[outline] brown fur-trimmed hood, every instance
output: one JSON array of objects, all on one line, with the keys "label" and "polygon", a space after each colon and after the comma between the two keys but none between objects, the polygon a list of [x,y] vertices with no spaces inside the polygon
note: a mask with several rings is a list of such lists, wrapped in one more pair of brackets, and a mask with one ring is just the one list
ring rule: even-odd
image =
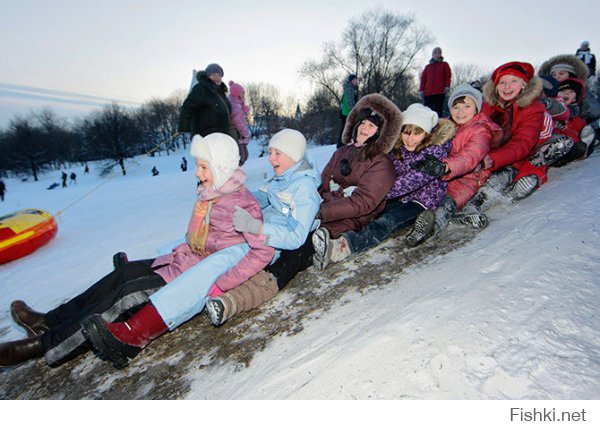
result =
[{"label": "brown fur-trimmed hood", "polygon": [[454,137],[456,133],[456,126],[451,120],[447,119],[440,119],[437,125],[431,134],[431,145],[435,145],[439,146],[443,144]]},{"label": "brown fur-trimmed hood", "polygon": [[543,63],[539,68],[538,75],[550,75],[552,67],[557,64],[567,64],[571,66],[575,69],[576,77],[577,78],[585,82],[585,81],[589,75],[589,70],[587,66],[580,59],[574,55],[566,54],[562,54],[553,57]]},{"label": "brown fur-trimmed hood", "polygon": [[[531,104],[543,94],[543,84],[540,78],[534,75],[526,85],[522,92],[516,98],[515,103],[519,108],[523,108]],[[498,106],[502,107],[502,103],[499,98],[496,92],[496,87],[491,79],[485,83],[482,89],[483,97],[486,103],[491,106]]]},{"label": "brown fur-trimmed hood", "polygon": [[348,116],[342,136],[342,143],[347,144],[352,143],[354,131],[358,124],[359,113],[366,108],[370,108],[383,118],[384,122],[376,141],[368,144],[361,149],[361,159],[370,159],[379,154],[385,154],[390,152],[400,135],[402,120],[402,115],[400,110],[394,103],[384,96],[379,94],[369,94],[360,98]]}]

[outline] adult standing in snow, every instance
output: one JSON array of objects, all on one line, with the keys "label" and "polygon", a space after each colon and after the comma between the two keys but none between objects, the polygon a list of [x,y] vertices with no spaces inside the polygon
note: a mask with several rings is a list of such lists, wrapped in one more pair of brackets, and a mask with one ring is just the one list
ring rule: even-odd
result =
[{"label": "adult standing in snow", "polygon": [[205,70],[197,73],[198,82],[192,89],[183,103],[180,111],[179,132],[190,132],[192,136],[198,134],[203,137],[217,132],[229,135],[237,141],[238,135],[231,123],[230,117],[231,111],[231,105],[227,97],[227,87],[222,80],[224,73],[222,67],[217,64],[213,63],[207,66]]},{"label": "adult standing in snow", "polygon": [[68,177],[66,173],[66,172],[63,171],[61,174],[61,176],[62,188],[68,187],[67,186],[67,181]]},{"label": "adult standing in snow", "polygon": [[6,187],[5,183],[1,178],[0,181],[0,197],[1,201],[4,201],[4,199],[6,191]]},{"label": "adult standing in snow", "polygon": [[76,180],[77,176],[75,172],[71,172],[70,177],[70,184],[76,184]]},{"label": "adult standing in snow", "polygon": [[350,74],[343,84],[343,92],[340,107],[340,113],[341,127],[338,141],[337,148],[344,146],[342,139],[342,134],[343,134],[347,118],[358,100],[358,79],[356,74]]},{"label": "adult standing in snow", "polygon": [[245,103],[245,91],[242,85],[229,80],[229,88],[230,92],[229,99],[231,106],[231,120],[240,137],[239,136],[238,144],[240,152],[240,167],[244,164],[248,158],[248,145],[250,137],[250,133],[248,127],[247,116],[250,109]]},{"label": "adult standing in snow", "polygon": [[435,111],[441,118],[443,115],[443,107],[445,96],[449,91],[451,82],[451,70],[449,64],[445,61],[440,47],[435,47],[432,52],[432,57],[422,73],[420,83],[420,94],[424,101],[425,105]]},{"label": "adult standing in snow", "polygon": [[182,172],[186,172],[187,170],[187,160],[185,156],[183,158],[182,156],[182,161],[180,165]]},{"label": "adult standing in snow", "polygon": [[585,40],[581,42],[580,47],[576,52],[576,56],[588,67],[590,77],[596,75],[596,60],[595,55],[591,53],[589,45],[589,41]]},{"label": "adult standing in snow", "polygon": [[[46,313],[38,313],[21,301],[11,303],[12,318],[32,336],[27,339],[0,344],[0,366],[12,366],[43,355],[50,366],[58,365],[89,349],[80,324],[90,319],[87,330],[95,347],[105,353],[118,367],[126,365],[129,359],[141,350],[142,344],[179,325],[203,309],[207,294],[216,296],[240,284],[255,274],[272,260],[274,251],[259,234],[236,232],[233,227],[233,207],[241,207],[261,221],[261,210],[256,200],[244,186],[245,174],[239,167],[239,154],[236,142],[229,136],[216,132],[204,138],[195,135],[190,152],[196,160],[196,175],[201,182],[186,236],[186,242],[174,248],[172,252],[154,259],[125,262],[78,296]],[[189,282],[184,273],[192,266],[203,267],[199,281]],[[121,347],[117,350],[105,350],[102,340]],[[133,344],[127,341],[133,337],[137,339]],[[110,322],[127,320],[127,324]]]}]

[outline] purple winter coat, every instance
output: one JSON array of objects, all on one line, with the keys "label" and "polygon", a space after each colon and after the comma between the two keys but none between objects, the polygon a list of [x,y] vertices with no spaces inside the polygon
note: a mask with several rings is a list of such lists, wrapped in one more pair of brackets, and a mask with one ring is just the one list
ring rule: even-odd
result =
[{"label": "purple winter coat", "polygon": [[426,154],[432,155],[441,161],[446,158],[452,147],[452,137],[456,128],[448,121],[442,119],[434,133],[433,143],[419,152],[413,152],[406,150],[402,145],[401,150],[402,161],[397,159],[391,155],[396,174],[396,179],[386,198],[387,200],[398,199],[403,202],[415,201],[427,209],[434,209],[438,207],[446,194],[448,183],[423,172],[414,169],[411,164],[419,160],[423,160]]}]

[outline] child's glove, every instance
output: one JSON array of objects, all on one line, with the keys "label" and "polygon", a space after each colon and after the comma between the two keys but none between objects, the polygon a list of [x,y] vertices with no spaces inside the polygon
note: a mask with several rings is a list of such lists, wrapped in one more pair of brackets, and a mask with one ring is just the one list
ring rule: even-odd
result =
[{"label": "child's glove", "polygon": [[424,154],[424,160],[419,160],[411,164],[411,165],[415,170],[419,170],[436,178],[440,178],[442,176],[446,173],[446,164],[442,162],[435,157],[429,154]]},{"label": "child's glove", "polygon": [[240,232],[248,232],[254,234],[259,234],[262,226],[262,222],[254,217],[247,211],[239,206],[235,206],[235,211],[233,217],[233,224],[235,229]]}]

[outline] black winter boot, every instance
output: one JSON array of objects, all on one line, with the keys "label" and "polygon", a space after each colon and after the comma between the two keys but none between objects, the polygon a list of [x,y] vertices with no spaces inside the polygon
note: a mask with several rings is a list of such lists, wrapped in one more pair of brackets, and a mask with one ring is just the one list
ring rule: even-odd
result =
[{"label": "black winter boot", "polygon": [[434,233],[438,234],[445,230],[447,227],[451,218],[455,215],[457,206],[454,199],[447,195],[444,198],[441,204],[435,211],[435,224]]},{"label": "black winter boot", "polygon": [[118,252],[113,255],[113,262],[114,270],[117,270],[123,266],[129,261],[128,258],[127,254],[124,252]]},{"label": "black winter boot", "polygon": [[35,311],[24,302],[25,301],[17,300],[11,303],[10,308],[12,318],[17,324],[25,329],[30,337],[42,334],[49,329],[45,320],[45,314]]},{"label": "black winter boot", "polygon": [[416,219],[414,224],[411,230],[405,239],[406,245],[409,247],[416,247],[433,234],[435,222],[435,214],[433,210],[427,210],[420,213]]},{"label": "black winter boot", "polygon": [[22,363],[28,360],[41,357],[45,354],[42,346],[41,335],[37,336],[31,337],[21,340],[0,344],[0,367],[14,366]]},{"label": "black winter boot", "polygon": [[563,135],[555,134],[544,144],[543,144],[529,160],[530,164],[537,167],[551,165],[564,156],[573,148],[574,142],[570,137]]}]

